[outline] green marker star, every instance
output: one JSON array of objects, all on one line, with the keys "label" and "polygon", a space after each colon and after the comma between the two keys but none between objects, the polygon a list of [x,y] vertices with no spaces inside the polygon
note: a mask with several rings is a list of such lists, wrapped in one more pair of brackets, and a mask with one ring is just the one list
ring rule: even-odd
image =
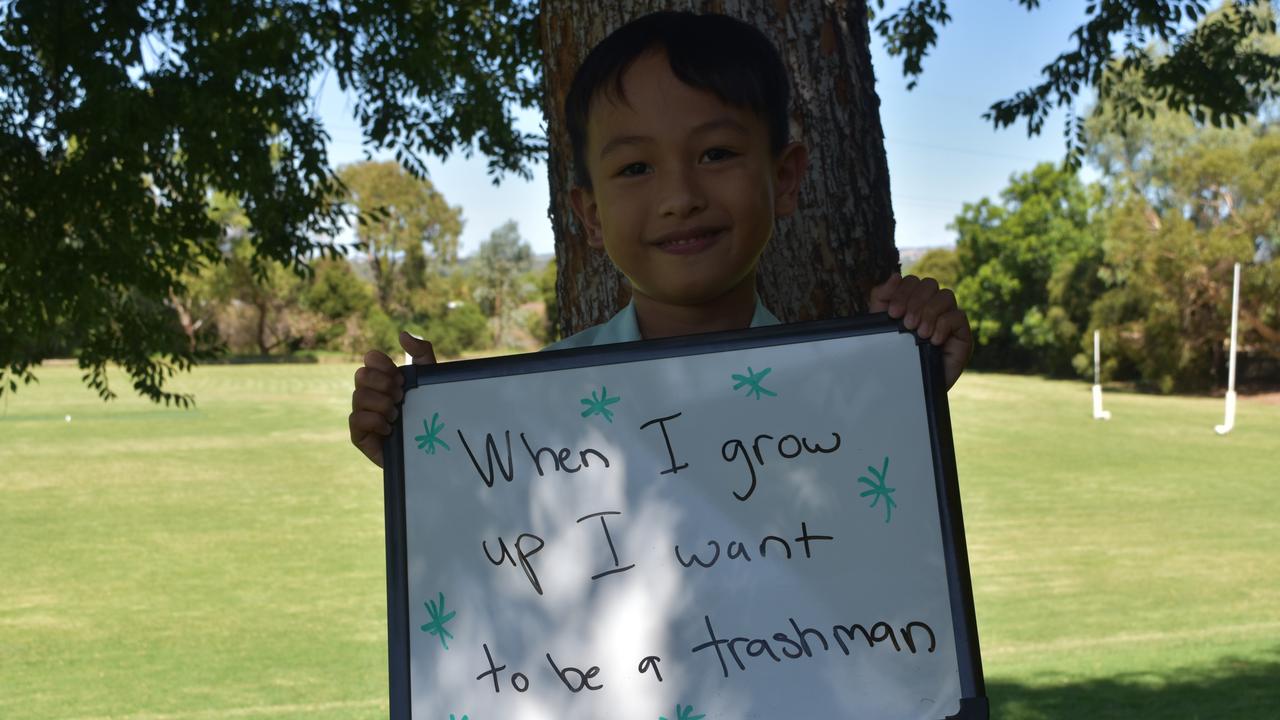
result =
[{"label": "green marker star", "polygon": [[748,387],[747,396],[755,396],[758,401],[763,395],[773,396],[777,396],[777,393],[762,387],[760,384],[764,377],[771,373],[772,368],[766,368],[759,373],[755,373],[753,369],[749,365],[747,375],[736,374],[732,374],[732,379],[738,381],[733,387],[734,391],[746,386]]},{"label": "green marker star", "polygon": [[448,650],[447,639],[452,639],[453,635],[445,629],[445,625],[455,617],[457,611],[445,613],[445,599],[443,593],[438,593],[439,603],[435,601],[424,602],[431,620],[420,627],[422,631],[439,637],[445,650]]},{"label": "green marker star", "polygon": [[[685,706],[677,703],[676,710],[675,720],[701,720],[705,718],[705,714],[692,715],[695,707],[691,705]],[[659,720],[667,720],[666,716],[660,716]]]},{"label": "green marker star", "polygon": [[445,441],[438,437],[445,427],[442,422],[437,425],[439,414],[434,413],[429,425],[425,418],[423,421],[425,434],[415,436],[415,439],[418,443],[418,449],[422,449],[428,454],[435,454],[436,450],[436,445],[440,445],[447,451],[451,451],[450,447]]},{"label": "green marker star", "polygon": [[887,486],[885,480],[890,459],[886,456],[881,471],[872,466],[868,466],[868,471],[875,477],[878,482],[874,482],[863,475],[858,478],[858,482],[868,485],[870,489],[861,493],[860,497],[874,496],[869,507],[874,508],[882,496],[885,500],[886,517],[885,522],[889,524],[892,508],[897,505],[890,496],[896,489]]},{"label": "green marker star", "polygon": [[585,418],[595,414],[600,414],[610,423],[612,423],[613,412],[607,407],[620,401],[620,397],[609,398],[607,395],[607,388],[603,386],[598,397],[596,391],[592,391],[590,399],[586,398],[582,398],[580,402],[588,407],[580,415]]}]

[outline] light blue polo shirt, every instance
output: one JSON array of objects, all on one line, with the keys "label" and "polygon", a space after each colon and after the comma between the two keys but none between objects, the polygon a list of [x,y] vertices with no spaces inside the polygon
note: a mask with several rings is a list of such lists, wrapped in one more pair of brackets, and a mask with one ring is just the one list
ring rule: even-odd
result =
[{"label": "light blue polo shirt", "polygon": [[[633,303],[629,303],[607,322],[592,327],[545,347],[544,350],[557,350],[602,345],[606,344],[636,341],[643,339],[640,332]],[[753,317],[750,324],[751,328],[778,325],[779,321],[757,297]]]}]

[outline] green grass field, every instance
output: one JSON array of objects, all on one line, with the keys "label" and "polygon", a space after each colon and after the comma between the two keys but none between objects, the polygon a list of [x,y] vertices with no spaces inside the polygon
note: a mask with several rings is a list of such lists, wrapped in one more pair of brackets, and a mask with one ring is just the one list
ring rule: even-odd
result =
[{"label": "green grass field", "polygon": [[[386,715],[385,597],[380,474],[347,444],[345,424],[353,366],[213,366],[179,379],[179,388],[197,394],[198,410],[167,410],[130,397],[105,405],[80,384],[74,368],[43,368],[40,383],[0,402],[0,718],[178,720],[237,718],[378,718]],[[969,373],[950,395],[985,672],[995,718],[1251,718],[1280,716],[1280,405],[1242,399],[1234,433],[1216,437],[1222,400],[1108,393],[1109,423],[1091,421],[1088,385]]]}]

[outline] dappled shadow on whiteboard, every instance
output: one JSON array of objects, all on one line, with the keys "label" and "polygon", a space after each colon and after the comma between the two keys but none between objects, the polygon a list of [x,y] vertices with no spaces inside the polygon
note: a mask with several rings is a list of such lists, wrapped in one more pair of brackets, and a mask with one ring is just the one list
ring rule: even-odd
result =
[{"label": "dappled shadow on whiteboard", "polygon": [[[751,349],[726,357],[706,353],[667,363],[633,363],[489,378],[482,388],[447,382],[406,395],[406,444],[441,421],[447,446],[434,453],[418,448],[406,455],[407,567],[410,602],[411,681],[415,717],[519,717],[523,720],[557,720],[568,717],[822,717],[833,707],[863,708],[867,717],[891,716],[876,709],[893,702],[911,717],[936,719],[959,697],[956,663],[918,363],[880,361],[882,382],[856,385],[840,381],[858,358],[850,348],[820,346],[798,355],[778,348]],[[892,455],[895,509],[868,506],[858,476],[886,468]],[[723,380],[750,368],[773,368],[770,402],[745,395]],[[584,415],[579,398],[598,389],[623,400],[612,407],[613,418]],[[914,343],[886,335],[877,342],[859,341],[860,353],[917,353]],[[430,602],[446,603],[439,616],[456,611],[447,638],[434,631]],[[741,663],[711,639],[712,622],[719,638],[740,636]],[[782,630],[813,645],[812,654],[787,654]],[[784,660],[750,648],[747,637],[774,640]],[[788,438],[797,450],[786,455],[777,441],[754,452],[759,438]],[[583,689],[584,673],[599,669],[590,679],[604,690]],[[729,556],[732,541],[754,559]],[[886,408],[899,408],[899,422],[886,422]],[[902,402],[902,388],[914,388],[915,402]],[[868,637],[878,628],[903,638]],[[649,655],[662,663],[643,669]],[[905,556],[920,559],[902,570]]]},{"label": "dappled shadow on whiteboard", "polygon": [[1167,718],[1204,719],[1274,717],[1280,710],[1280,648],[1279,644],[1265,661],[1227,658],[1212,667],[1186,668],[1174,674],[1128,673],[1109,678],[1085,680],[1048,685],[1031,684],[994,677],[987,677],[987,693],[991,703],[991,717],[1006,720],[1052,720],[1082,718],[1097,720],[1125,720]]}]

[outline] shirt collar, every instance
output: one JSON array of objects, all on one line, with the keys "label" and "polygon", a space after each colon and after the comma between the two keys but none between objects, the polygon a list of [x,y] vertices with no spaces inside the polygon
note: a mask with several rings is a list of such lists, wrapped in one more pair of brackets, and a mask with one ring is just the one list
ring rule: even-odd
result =
[{"label": "shirt collar", "polygon": [[[633,303],[629,302],[626,306],[605,323],[592,327],[549,346],[544,349],[555,350],[642,340]],[[761,327],[779,324],[779,320],[769,311],[757,297],[754,311],[750,327]]]},{"label": "shirt collar", "polygon": [[[597,338],[598,343],[635,341],[643,339],[638,324],[634,302],[629,302],[626,306],[605,324]],[[765,327],[779,324],[779,320],[768,310],[757,295],[755,302],[755,306],[752,319],[749,327]]]}]

